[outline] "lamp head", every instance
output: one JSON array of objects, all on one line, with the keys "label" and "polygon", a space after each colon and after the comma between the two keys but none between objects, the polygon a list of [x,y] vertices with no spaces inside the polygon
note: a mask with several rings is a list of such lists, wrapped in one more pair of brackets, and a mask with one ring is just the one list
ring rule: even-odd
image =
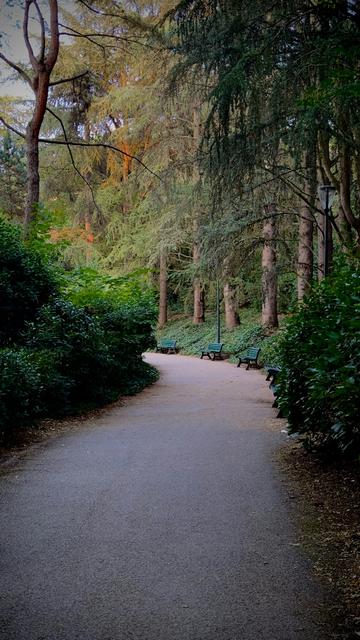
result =
[{"label": "lamp head", "polygon": [[334,200],[334,199],[336,192],[336,188],[331,185],[320,185],[318,188],[318,194],[321,205],[324,210],[327,208],[330,209]]}]

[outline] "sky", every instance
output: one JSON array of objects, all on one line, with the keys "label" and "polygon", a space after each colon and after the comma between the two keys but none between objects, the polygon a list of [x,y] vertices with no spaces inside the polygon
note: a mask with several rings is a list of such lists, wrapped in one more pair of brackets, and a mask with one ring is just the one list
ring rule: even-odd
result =
[{"label": "sky", "polygon": [[[7,57],[16,62],[28,62],[27,53],[23,38],[22,29],[23,15],[24,13],[22,0],[0,0],[0,51]],[[18,80],[8,80],[9,76],[15,77],[16,73],[11,70],[3,61],[0,61],[0,97],[9,95],[13,97],[28,98],[33,96],[32,92],[25,82]],[[35,36],[32,41],[35,52],[36,52],[36,35],[39,34],[39,25],[35,18],[36,13],[33,7],[30,14],[31,33]],[[59,8],[63,7],[68,10],[75,4],[70,0],[59,0]],[[48,16],[48,1],[39,2],[46,20]]]}]

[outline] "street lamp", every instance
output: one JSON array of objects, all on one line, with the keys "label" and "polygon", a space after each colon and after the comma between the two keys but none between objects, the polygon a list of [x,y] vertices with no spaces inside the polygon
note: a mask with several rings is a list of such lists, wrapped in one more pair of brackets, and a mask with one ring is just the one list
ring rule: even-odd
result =
[{"label": "street lamp", "polygon": [[217,330],[216,335],[216,342],[220,344],[221,334],[221,328],[220,307],[220,288],[219,277],[217,274],[216,291],[216,326]]},{"label": "street lamp", "polygon": [[324,234],[324,244],[325,248],[324,255],[324,276],[327,276],[329,272],[329,246],[330,224],[329,214],[336,193],[336,189],[331,185],[320,185],[318,188],[318,194],[322,209],[323,209],[325,217]]}]

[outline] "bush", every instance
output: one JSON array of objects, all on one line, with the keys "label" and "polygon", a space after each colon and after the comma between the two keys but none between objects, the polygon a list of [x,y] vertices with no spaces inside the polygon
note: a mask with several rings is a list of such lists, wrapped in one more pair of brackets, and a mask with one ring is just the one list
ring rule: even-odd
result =
[{"label": "bush", "polygon": [[[112,278],[87,269],[78,271],[72,276],[50,270],[45,263],[46,251],[40,250],[41,241],[37,238],[39,246],[34,249],[34,242],[25,246],[16,227],[0,218],[0,294],[1,298],[0,345],[5,347],[0,352],[0,429],[6,438],[18,428],[31,423],[38,418],[61,416],[114,400],[122,393],[134,393],[156,378],[157,372],[142,361],[141,352],[156,345],[151,330],[155,318],[152,293],[148,292],[140,274],[122,278]],[[55,296],[58,292],[57,281],[62,283],[63,291],[77,303]]]},{"label": "bush", "polygon": [[39,368],[34,361],[31,353],[24,349],[13,350],[9,349],[3,349],[0,353],[0,428],[3,435],[17,427],[26,425],[40,413],[41,374]]},{"label": "bush", "polygon": [[[155,344],[152,335],[151,316],[139,308],[136,315],[133,308],[122,307],[115,309],[107,304],[99,305],[90,312],[62,299],[58,299],[42,308],[34,322],[28,324],[24,337],[25,344],[37,354],[38,361],[42,362],[41,371],[47,365],[49,369],[48,378],[51,383],[50,403],[47,403],[47,411],[51,407],[52,414],[61,415],[85,405],[95,405],[114,400],[118,396],[120,391],[128,393],[137,385],[137,377],[143,378],[145,369],[141,356],[142,352]],[[57,401],[56,393],[57,386],[61,390]]]},{"label": "bush", "polygon": [[25,246],[20,237],[20,231],[15,225],[11,224],[0,216],[0,307],[1,311],[0,318],[0,346],[6,346],[19,340],[26,322],[33,319],[41,305],[47,303],[49,299],[55,292],[57,287],[52,273],[43,261],[38,253]]},{"label": "bush", "polygon": [[360,455],[360,428],[358,414],[360,402],[360,273],[357,265],[344,265],[338,264],[335,273],[321,283],[307,299],[289,322],[281,344],[281,356],[283,367],[279,403],[288,419],[290,432],[299,434],[306,446],[319,448],[327,452],[354,457]]},{"label": "bush", "polygon": [[35,321],[28,324],[24,337],[25,344],[36,352],[51,352],[55,370],[67,381],[68,395],[68,402],[71,407],[103,397],[108,377],[108,370],[112,364],[110,351],[106,343],[104,332],[98,320],[83,309],[61,299],[57,299],[50,304],[42,307]]}]

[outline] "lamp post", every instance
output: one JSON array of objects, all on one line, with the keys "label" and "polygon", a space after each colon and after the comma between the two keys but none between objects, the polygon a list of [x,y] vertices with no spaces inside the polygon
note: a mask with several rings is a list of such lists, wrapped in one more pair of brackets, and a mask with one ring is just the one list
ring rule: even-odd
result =
[{"label": "lamp post", "polygon": [[329,246],[330,224],[330,220],[329,215],[334,198],[336,193],[336,189],[331,185],[320,185],[318,188],[318,194],[322,209],[323,209],[325,217],[324,232],[324,276],[327,276],[329,272]]},{"label": "lamp post", "polygon": [[221,334],[220,313],[220,287],[219,278],[217,275],[216,292],[216,342],[220,344]]}]

